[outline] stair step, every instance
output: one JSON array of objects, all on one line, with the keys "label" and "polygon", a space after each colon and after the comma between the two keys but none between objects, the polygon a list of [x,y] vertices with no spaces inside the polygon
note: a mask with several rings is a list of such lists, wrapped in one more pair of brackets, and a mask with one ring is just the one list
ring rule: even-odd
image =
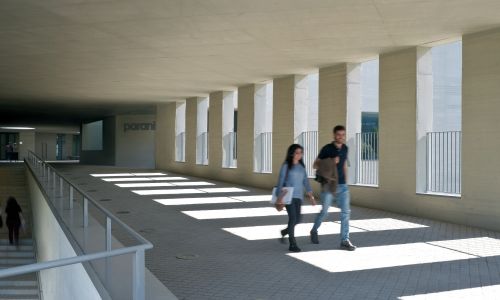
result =
[{"label": "stair step", "polygon": [[19,251],[21,250],[13,251],[1,251],[0,249],[0,261],[1,259],[18,258],[34,258],[34,254],[33,251]]},{"label": "stair step", "polygon": [[[33,245],[33,240],[31,239],[20,239],[19,242],[20,245]],[[0,245],[10,245],[9,240],[7,239],[0,239]]]},{"label": "stair step", "polygon": [[37,288],[38,284],[36,281],[27,281],[19,280],[15,281],[11,280],[8,280],[4,281],[0,281],[0,288],[7,287],[30,287]]},{"label": "stair step", "polygon": [[0,282],[5,281],[33,281],[38,282],[38,280],[37,273],[35,272],[32,273],[24,274],[0,278]]},{"label": "stair step", "polygon": [[27,289],[24,287],[20,287],[22,288],[7,288],[9,289],[2,288],[0,291],[0,296],[6,296],[21,295],[38,296],[39,293],[38,288]]},{"label": "stair step", "polygon": [[20,245],[19,249],[15,249],[17,248],[13,245],[0,245],[0,253],[4,251],[9,252],[13,252],[13,251],[17,252],[22,251],[26,251],[33,252],[34,249],[32,245]]},{"label": "stair step", "polygon": [[41,299],[37,297],[39,296],[24,295],[20,295],[4,296],[0,295],[0,300],[39,300]]},{"label": "stair step", "polygon": [[2,255],[2,253],[21,252],[33,252],[34,249],[33,246],[26,245],[24,246],[19,246],[19,248],[16,248],[16,246],[10,245],[0,245],[0,255]]},{"label": "stair step", "polygon": [[22,265],[36,263],[36,260],[33,258],[4,258],[6,259],[0,258],[0,266],[7,265]]}]

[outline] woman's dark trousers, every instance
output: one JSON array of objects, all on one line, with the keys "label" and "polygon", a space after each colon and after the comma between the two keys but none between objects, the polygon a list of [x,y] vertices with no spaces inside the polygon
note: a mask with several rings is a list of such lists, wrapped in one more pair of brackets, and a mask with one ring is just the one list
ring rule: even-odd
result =
[{"label": "woman's dark trousers", "polygon": [[286,206],[287,213],[289,218],[288,221],[288,227],[284,230],[288,233],[289,237],[289,241],[290,245],[296,245],[296,242],[294,232],[295,226],[300,223],[301,219],[301,206],[302,202],[301,199],[295,198],[293,198],[291,204],[287,205]]}]

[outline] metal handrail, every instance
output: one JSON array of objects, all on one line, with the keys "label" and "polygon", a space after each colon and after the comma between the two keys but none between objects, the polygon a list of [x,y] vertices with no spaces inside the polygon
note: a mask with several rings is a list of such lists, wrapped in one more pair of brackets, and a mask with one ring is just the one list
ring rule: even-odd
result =
[{"label": "metal handrail", "polygon": [[[58,177],[63,179],[69,185],[75,190],[79,192],[83,197],[89,200],[103,213],[108,217],[109,217],[123,227],[132,235],[143,244],[153,247],[153,245],[147,240],[118,218],[105,208],[101,206],[98,202],[80,188],[74,185],[63,175],[58,172],[54,167],[42,160],[43,164],[44,164],[51,169],[56,173]],[[27,151],[36,158],[40,160],[38,156],[31,151]]]},{"label": "metal handrail", "polygon": [[[106,251],[99,252],[54,260],[50,261],[41,262],[0,270],[0,278],[36,272],[47,269],[88,262],[94,260],[107,258],[127,254],[134,253],[133,284],[133,300],[145,300],[145,250],[153,248],[152,244],[115,216],[105,208],[100,205],[90,196],[78,187],[72,184],[64,175],[60,174],[57,170],[31,151],[28,151],[28,160],[25,161],[29,168],[35,173],[28,161],[32,163],[35,167],[42,168],[43,175],[47,171],[49,185],[50,183],[50,170],[52,170],[53,186],[55,190],[56,176],[59,176],[60,191],[61,197],[63,194],[63,180],[70,186],[70,208],[73,208],[73,203],[74,190],[80,193],[84,200],[84,228],[88,225],[88,200],[106,216]],[[111,219],[122,227],[141,244],[117,249],[111,249]]]}]

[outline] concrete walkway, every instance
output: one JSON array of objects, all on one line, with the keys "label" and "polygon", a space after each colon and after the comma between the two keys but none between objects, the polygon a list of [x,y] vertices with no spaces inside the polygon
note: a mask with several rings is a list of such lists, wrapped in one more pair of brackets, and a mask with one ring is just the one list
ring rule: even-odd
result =
[{"label": "concrete walkway", "polygon": [[[233,185],[180,175],[158,170],[135,170],[111,167],[70,165],[56,165],[68,178],[98,199],[104,205],[154,244],[154,248],[146,253],[146,267],[180,299],[463,299],[500,299],[500,233],[358,207],[352,207],[351,228],[351,239],[359,248],[354,252],[339,251],[339,212],[333,207],[327,222],[319,230],[321,243],[315,246],[309,242],[308,232],[319,207],[304,206],[303,224],[298,227],[298,242],[303,252],[291,255],[285,245],[278,243],[279,229],[284,228],[287,221],[286,212],[278,213],[268,204],[269,191]],[[127,245],[127,237],[116,234],[118,239]],[[166,174],[132,174],[132,173],[160,173]]]}]

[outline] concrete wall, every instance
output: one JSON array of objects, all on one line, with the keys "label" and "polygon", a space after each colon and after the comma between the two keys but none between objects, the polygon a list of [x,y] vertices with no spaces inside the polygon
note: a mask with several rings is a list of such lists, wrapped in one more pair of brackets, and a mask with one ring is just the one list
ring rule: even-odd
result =
[{"label": "concrete wall", "polygon": [[108,117],[103,119],[103,150],[85,150],[81,149],[80,158],[80,163],[85,164],[108,165],[115,165],[115,140],[116,122],[115,117]]},{"label": "concrete wall", "polygon": [[155,123],[155,115],[118,115],[116,118],[115,141],[115,165],[120,167],[143,168],[155,168],[155,132],[154,127],[148,125]]},{"label": "concrete wall", "polygon": [[[76,253],[70,243],[53,214],[35,180],[29,170],[26,171],[30,193],[31,205],[33,213],[33,234],[37,244],[37,251],[38,261],[47,261],[62,258],[76,256]],[[98,299],[102,299],[84,268],[81,264],[77,264],[64,267],[45,270],[40,272],[40,284],[44,299],[62,300],[71,299],[77,300]]]}]

